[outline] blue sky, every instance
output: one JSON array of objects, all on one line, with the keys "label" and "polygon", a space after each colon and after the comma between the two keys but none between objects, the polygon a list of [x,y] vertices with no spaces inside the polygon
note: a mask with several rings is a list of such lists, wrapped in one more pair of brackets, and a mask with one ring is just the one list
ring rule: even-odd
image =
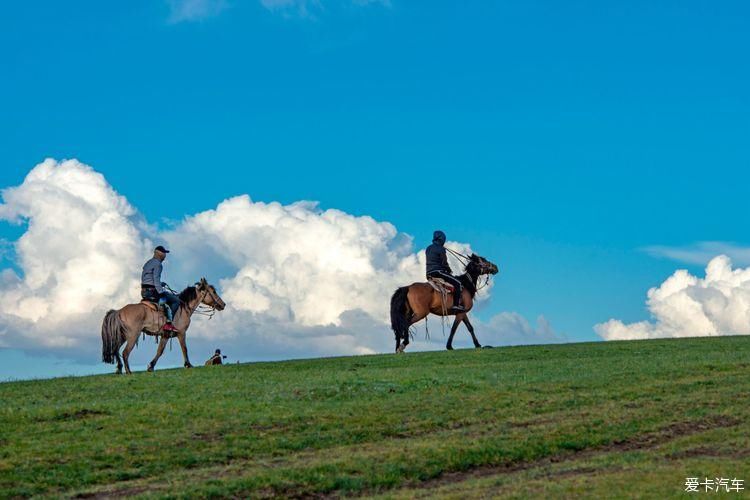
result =
[{"label": "blue sky", "polygon": [[[0,187],[15,186],[43,158],[76,158],[94,167],[151,222],[165,224],[213,207],[230,196],[247,193],[255,200],[288,203],[303,199],[320,201],[321,206],[387,221],[425,246],[436,227],[497,262],[502,270],[485,314],[512,310],[532,319],[542,314],[571,340],[596,340],[592,326],[614,317],[627,322],[649,319],[644,295],[681,267],[700,274],[703,262],[678,262],[643,250],[649,246],[682,247],[706,241],[750,244],[745,208],[750,154],[749,6],[744,2],[504,2],[355,2],[336,0],[303,3],[292,1],[163,2],[134,0],[127,2],[12,2],[0,18]],[[13,242],[25,228],[0,222],[0,237]],[[14,266],[12,251],[2,267]]]}]

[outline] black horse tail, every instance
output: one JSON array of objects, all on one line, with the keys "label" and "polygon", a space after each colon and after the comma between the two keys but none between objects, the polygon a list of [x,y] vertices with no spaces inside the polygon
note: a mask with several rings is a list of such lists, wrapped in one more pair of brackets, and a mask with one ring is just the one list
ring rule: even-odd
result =
[{"label": "black horse tail", "polygon": [[401,287],[396,290],[391,299],[390,318],[391,316],[391,326],[395,334],[397,339],[401,336],[406,334],[410,326],[410,320],[413,313],[408,302],[408,293],[409,287]]},{"label": "black horse tail", "polygon": [[102,361],[112,365],[115,361],[116,355],[120,347],[126,338],[125,333],[125,326],[120,318],[118,311],[114,310],[110,310],[106,314],[103,321],[101,334],[102,336]]}]

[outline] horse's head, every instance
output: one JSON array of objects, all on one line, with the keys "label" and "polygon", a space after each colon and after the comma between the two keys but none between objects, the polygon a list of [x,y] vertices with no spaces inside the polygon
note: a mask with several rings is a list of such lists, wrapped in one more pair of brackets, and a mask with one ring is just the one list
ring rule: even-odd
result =
[{"label": "horse's head", "polygon": [[478,255],[473,254],[469,257],[469,261],[466,267],[466,271],[477,276],[490,274],[493,275],[498,273],[498,269],[497,265]]},{"label": "horse's head", "polygon": [[205,291],[206,292],[202,301],[202,304],[220,311],[224,310],[226,304],[217,292],[214,286],[208,283],[205,278],[201,278],[200,282],[196,283],[195,288],[198,293]]}]

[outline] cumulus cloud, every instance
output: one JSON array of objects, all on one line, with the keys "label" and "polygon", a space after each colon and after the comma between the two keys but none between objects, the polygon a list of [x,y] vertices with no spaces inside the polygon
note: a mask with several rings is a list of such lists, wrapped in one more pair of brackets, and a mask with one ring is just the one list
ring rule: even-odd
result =
[{"label": "cumulus cloud", "polygon": [[405,280],[418,280],[423,273],[423,264],[418,256],[412,253],[412,239],[398,233],[392,224],[376,221],[370,217],[356,217],[337,210],[320,210],[315,203],[302,202],[284,206],[278,203],[253,202],[248,195],[225,200],[217,208],[188,217],[174,230],[163,235],[173,245],[188,249],[191,257],[183,263],[183,269],[195,275],[206,262],[216,262],[223,267],[237,271],[220,282],[228,300],[241,310],[287,320],[307,326],[337,324],[339,315],[346,310],[360,309],[378,317],[386,317],[386,305],[382,299]]},{"label": "cumulus cloud", "polygon": [[647,306],[653,317],[653,321],[645,321],[627,324],[615,319],[596,325],[594,330],[605,340],[643,339],[669,337],[711,336],[741,334],[750,334],[750,268],[733,268],[731,260],[728,256],[722,255],[712,259],[707,265],[704,279],[694,276],[685,270],[679,270],[658,287],[648,290]]},{"label": "cumulus cloud", "polygon": [[[199,319],[192,324],[189,337],[207,350],[220,343],[245,360],[253,359],[390,352],[394,338],[387,324],[390,294],[399,286],[423,279],[424,252],[415,252],[412,239],[388,223],[365,216],[356,216],[334,209],[323,210],[314,202],[286,204],[255,202],[247,194],[225,200],[215,208],[186,217],[164,232],[148,225],[142,216],[94,169],[75,160],[59,162],[47,160],[32,169],[21,185],[3,190],[0,220],[25,225],[25,232],[13,243],[14,268],[0,269],[0,347],[66,352],[80,351],[80,357],[95,360],[101,319],[106,311],[138,300],[140,270],[156,242],[166,242],[173,250],[165,264],[165,279],[178,289],[204,276],[217,285],[228,306],[211,320]],[[517,314],[503,313],[478,326],[482,340],[496,344],[551,342],[557,337],[542,318],[535,329]],[[465,252],[472,251],[467,245],[451,241],[450,246]],[[483,290],[483,302],[488,297],[490,288]],[[421,348],[435,347],[427,341]]]},{"label": "cumulus cloud", "polygon": [[18,276],[12,269],[3,269],[0,285],[0,319],[6,328],[0,336],[0,344],[55,346],[72,346],[83,337],[90,337],[92,310],[104,308],[106,304],[128,300],[138,280],[132,272],[148,247],[148,242],[142,235],[135,209],[111,188],[102,175],[75,160],[59,163],[48,160],[32,169],[20,186],[3,190],[4,204],[0,205],[0,219],[14,223],[29,222],[26,231],[14,244],[17,263],[24,276]]}]

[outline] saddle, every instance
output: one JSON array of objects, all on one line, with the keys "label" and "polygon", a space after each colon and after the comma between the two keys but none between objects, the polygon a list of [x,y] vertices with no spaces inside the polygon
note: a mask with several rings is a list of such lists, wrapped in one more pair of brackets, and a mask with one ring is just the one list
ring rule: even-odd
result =
[{"label": "saddle", "polygon": [[437,291],[441,293],[447,293],[452,294],[454,290],[454,286],[441,278],[432,277],[428,277],[427,282]]},{"label": "saddle", "polygon": [[166,336],[167,338],[171,338],[175,336],[175,333],[166,332],[162,329],[166,323],[166,316],[164,312],[160,306],[157,303],[144,299],[139,302],[147,307],[150,311],[156,315],[155,321],[156,321],[158,325],[161,325],[158,331],[151,331],[144,328],[143,332],[154,335]]}]

